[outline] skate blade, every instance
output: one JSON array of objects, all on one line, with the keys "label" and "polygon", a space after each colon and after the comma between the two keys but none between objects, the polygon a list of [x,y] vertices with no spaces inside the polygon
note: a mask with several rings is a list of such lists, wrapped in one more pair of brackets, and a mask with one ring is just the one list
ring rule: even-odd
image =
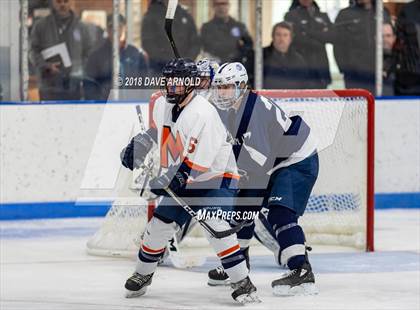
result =
[{"label": "skate blade", "polygon": [[127,298],[134,298],[139,297],[145,294],[147,290],[147,287],[144,287],[139,290],[137,291],[132,291],[126,290],[125,298],[126,297]]},{"label": "skate blade", "polygon": [[316,295],[318,294],[318,290],[315,284],[316,283],[305,283],[298,286],[290,287],[292,286],[286,285],[278,285],[273,287],[273,294],[276,296],[297,296]]},{"label": "skate blade", "polygon": [[249,294],[244,294],[237,297],[235,300],[239,303],[243,305],[260,303],[262,302],[257,295],[256,292],[253,292]]},{"label": "skate blade", "polygon": [[224,280],[218,280],[208,279],[208,283],[206,283],[210,286],[229,286],[231,282],[230,279]]}]

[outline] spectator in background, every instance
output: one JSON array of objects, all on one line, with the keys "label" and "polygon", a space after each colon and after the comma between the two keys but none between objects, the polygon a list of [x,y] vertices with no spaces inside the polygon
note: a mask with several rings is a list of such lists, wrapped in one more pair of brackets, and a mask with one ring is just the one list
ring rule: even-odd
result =
[{"label": "spectator in background", "polygon": [[301,55],[291,47],[292,42],[293,30],[292,25],[287,22],[281,22],[274,25],[272,32],[272,42],[270,46],[264,48],[263,52],[264,62],[264,89],[301,89],[308,88],[309,78],[308,66]]},{"label": "spectator in background", "polygon": [[395,90],[397,95],[420,95],[420,0],[415,0],[404,5],[401,10],[397,20],[397,42],[394,51],[396,59],[396,77]]},{"label": "spectator in background", "polygon": [[[103,40],[102,44],[89,55],[86,67],[87,80],[85,82],[85,98],[89,100],[106,100],[113,85],[113,15],[107,16],[107,38]],[[119,15],[119,30],[120,62],[119,73],[124,83],[127,77],[145,77],[148,72],[148,66],[144,54],[132,45],[126,43],[126,19],[121,15]],[[134,84],[131,88],[136,88],[139,86]]]},{"label": "spectator in background", "polygon": [[382,96],[394,96],[395,71],[395,63],[393,55],[393,47],[395,43],[396,39],[396,35],[395,34],[394,29],[391,23],[384,23],[383,26],[383,87]]},{"label": "spectator in background", "polygon": [[[84,75],[84,64],[91,49],[91,40],[86,25],[79,20],[71,9],[74,0],[51,0],[51,6],[52,10],[51,14],[37,21],[33,27],[30,37],[30,58],[38,73],[40,96],[41,100],[76,100],[81,99],[81,81]],[[64,49],[59,50],[55,50],[50,53],[46,49],[57,46],[62,43],[64,44]],[[70,64],[66,59],[67,55],[70,59]]]},{"label": "spectator in background", "polygon": [[221,64],[227,62],[241,62],[245,67],[248,73],[249,80],[251,85],[253,84],[254,61],[253,42],[244,24],[232,18],[229,14],[230,3],[229,0],[213,0],[214,15],[213,19],[206,23],[204,23],[201,29],[201,35],[204,53],[205,57],[216,60]]},{"label": "spectator in background", "polygon": [[101,27],[92,23],[88,21],[84,21],[86,26],[87,26],[88,32],[91,38],[91,42],[92,48],[93,49],[97,48],[102,42],[105,36],[104,31]]},{"label": "spectator in background", "polygon": [[[150,62],[150,68],[155,75],[160,75],[163,67],[169,60],[173,59],[174,55],[164,28],[167,0],[151,0],[150,4],[146,13],[143,18],[141,32],[142,46],[148,55]],[[181,57],[189,58],[193,60],[197,57],[200,51],[200,43],[195,23],[193,18],[185,9],[178,5],[176,9],[172,30],[173,37]]]},{"label": "spectator in background", "polygon": [[331,77],[325,44],[332,41],[332,24],[327,14],[321,12],[316,2],[312,0],[294,0],[288,12],[285,16],[285,21],[290,22],[293,26],[294,35],[292,44],[295,50],[301,54],[308,66],[310,77],[310,82],[307,87],[318,88],[320,89],[325,88],[331,83]]},{"label": "spectator in background", "polygon": [[[340,11],[335,21],[335,30],[334,55],[341,73],[343,73],[346,88],[361,88],[366,89],[374,94],[375,90],[376,29],[375,4],[375,0],[356,0],[355,4]],[[384,22],[390,22],[390,17],[388,11],[384,10]]]}]

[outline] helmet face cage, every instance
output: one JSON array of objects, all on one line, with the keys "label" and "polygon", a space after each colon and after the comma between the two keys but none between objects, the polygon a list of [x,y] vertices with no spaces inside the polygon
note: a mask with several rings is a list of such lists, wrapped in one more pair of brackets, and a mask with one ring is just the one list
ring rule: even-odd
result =
[{"label": "helmet face cage", "polygon": [[[216,73],[213,83],[212,88],[212,101],[218,108],[222,110],[226,110],[232,108],[237,101],[246,91],[246,87],[243,86],[247,84],[248,78],[246,70],[242,64],[238,63],[224,63],[219,69]],[[233,89],[230,96],[227,97],[226,90],[222,89],[222,86],[227,86],[231,85]]]},{"label": "helmet face cage", "polygon": [[[229,84],[213,85],[212,88],[212,101],[219,109],[223,110],[227,110],[233,107],[233,106],[245,91],[247,89],[241,88],[241,87],[240,83],[232,83],[234,84]],[[224,86],[230,85],[233,86],[232,96],[226,96],[225,94],[221,94],[226,92],[219,87],[223,85]]]}]

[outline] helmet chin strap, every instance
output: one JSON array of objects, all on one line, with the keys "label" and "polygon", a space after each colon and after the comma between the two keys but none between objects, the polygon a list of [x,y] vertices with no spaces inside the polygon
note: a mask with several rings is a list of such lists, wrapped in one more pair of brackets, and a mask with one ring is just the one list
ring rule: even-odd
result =
[{"label": "helmet chin strap", "polygon": [[188,87],[185,93],[181,95],[182,94],[175,94],[167,96],[166,97],[167,101],[171,104],[181,105],[187,97],[191,94],[194,89],[195,88],[189,87]]}]

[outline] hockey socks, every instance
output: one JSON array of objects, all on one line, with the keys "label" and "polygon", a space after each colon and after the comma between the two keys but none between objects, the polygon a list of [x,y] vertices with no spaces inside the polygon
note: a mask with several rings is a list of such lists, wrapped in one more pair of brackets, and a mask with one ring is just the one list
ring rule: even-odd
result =
[{"label": "hockey socks", "polygon": [[279,255],[278,259],[280,264],[287,266],[292,270],[301,267],[305,262],[305,239],[303,230],[298,224],[298,216],[291,210],[285,207],[274,205],[272,205],[268,215],[268,221],[272,226],[277,240],[280,247]]},{"label": "hockey socks", "polygon": [[158,264],[159,260],[163,257],[168,240],[172,237],[179,227],[175,222],[165,222],[161,219],[154,216],[147,225],[138,255],[138,261],[136,267],[136,272],[140,274],[145,275],[154,273]]},{"label": "hockey socks", "polygon": [[238,243],[236,245],[225,250],[220,252],[217,254],[221,261],[223,268],[228,275],[232,282],[237,282],[245,278],[248,274],[248,269],[246,265],[245,257],[242,252]]}]

